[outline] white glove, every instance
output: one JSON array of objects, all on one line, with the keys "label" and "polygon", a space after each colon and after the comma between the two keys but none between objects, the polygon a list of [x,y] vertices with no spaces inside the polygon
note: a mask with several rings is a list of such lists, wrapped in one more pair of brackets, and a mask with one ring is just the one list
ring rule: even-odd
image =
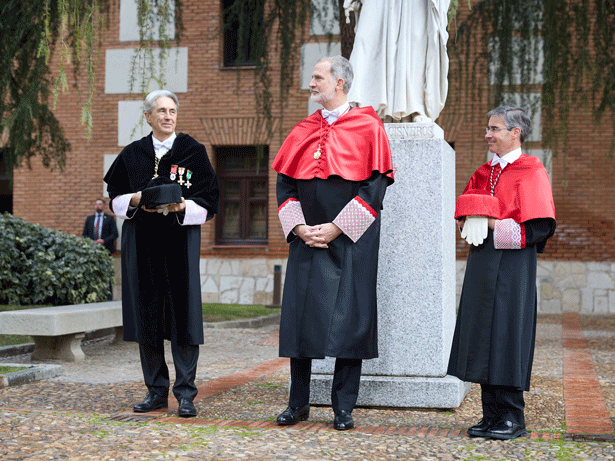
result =
[{"label": "white glove", "polygon": [[164,216],[167,216],[169,212],[168,205],[163,205],[165,206],[158,207],[157,212],[159,213],[163,213]]},{"label": "white glove", "polygon": [[465,220],[464,226],[461,232],[461,235],[469,244],[477,246],[483,243],[488,234],[488,217],[478,216],[468,216]]}]

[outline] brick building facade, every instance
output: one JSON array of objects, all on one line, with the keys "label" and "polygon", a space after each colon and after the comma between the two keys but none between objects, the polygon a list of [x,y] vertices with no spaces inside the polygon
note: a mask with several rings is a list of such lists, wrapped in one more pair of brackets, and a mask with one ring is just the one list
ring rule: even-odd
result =
[{"label": "brick building facade", "polygon": [[[238,167],[231,152],[244,152],[263,142],[262,130],[258,129],[253,66],[224,66],[225,36],[220,33],[223,1],[219,0],[183,0],[183,32],[180,45],[173,45],[166,65],[167,87],[178,95],[180,103],[177,131],[189,134],[205,145],[215,169],[253,178],[254,202],[245,209],[230,199],[239,183],[232,174],[226,179],[227,211],[214,219],[225,224],[209,222],[202,227],[202,288],[204,302],[271,303],[275,265],[284,266],[288,248],[279,224],[275,194],[276,173],[269,168],[252,170],[254,162]],[[96,94],[92,110],[94,126],[89,142],[80,121],[85,79],[77,80],[78,89],[62,94],[55,112],[72,146],[64,171],[45,169],[35,158],[31,169],[21,168],[14,172],[13,211],[17,217],[80,236],[85,218],[92,211],[94,199],[105,194],[102,178],[106,169],[123,146],[149,132],[144,126],[135,126],[141,115],[141,95],[130,91],[130,57],[138,45],[134,0],[121,0],[112,5],[97,67]],[[557,230],[540,259],[540,303],[552,311],[574,310],[615,312],[615,176],[610,148],[614,136],[609,114],[596,126],[587,113],[573,115],[569,129],[572,134],[567,152],[547,153],[542,150],[539,121],[535,126],[534,134],[524,146],[530,153],[541,156],[550,171],[558,221]],[[456,189],[459,194],[474,170],[487,160],[487,148],[483,136],[489,108],[487,64],[485,67],[483,99],[447,105],[438,121],[456,152]],[[277,96],[279,73],[274,58],[272,77],[276,129],[274,137],[266,141],[270,165],[285,136],[295,124],[317,108],[310,103],[307,85],[315,60],[322,55],[340,54],[335,34],[331,43],[317,24],[312,24],[308,42],[302,47],[302,59],[294,65],[295,87],[283,102]],[[458,239],[457,252],[459,279],[468,248]],[[449,101],[456,90],[456,61],[451,60]],[[232,227],[243,221],[246,234],[235,233]],[[237,197],[251,197],[252,192],[243,190]],[[280,104],[285,110],[280,119]]]}]

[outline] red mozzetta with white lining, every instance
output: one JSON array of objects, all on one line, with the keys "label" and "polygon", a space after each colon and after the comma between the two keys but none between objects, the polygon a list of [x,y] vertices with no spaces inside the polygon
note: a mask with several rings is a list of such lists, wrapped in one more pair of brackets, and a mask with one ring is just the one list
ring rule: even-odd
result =
[{"label": "red mozzetta with white lining", "polygon": [[375,221],[377,214],[365,201],[357,196],[347,204],[332,222],[341,229],[343,233],[347,235],[355,244],[371,224]]},{"label": "red mozzetta with white lining", "polygon": [[495,249],[520,249],[525,248],[525,226],[516,222],[511,218],[501,220],[496,220],[494,228],[494,245]]},{"label": "red mozzetta with white lining", "polygon": [[[499,216],[492,216],[501,219],[511,218],[519,224],[532,219],[545,218],[555,219],[555,211],[548,174],[540,161],[537,157],[523,154],[515,161],[507,165],[498,180],[494,190],[494,197],[499,200],[500,208]],[[489,180],[491,172],[491,165],[489,161],[475,172],[464,190],[463,194],[476,194],[478,189],[489,191]],[[472,214],[485,215],[481,210],[472,210]],[[455,217],[460,217],[464,215],[460,210],[456,210]],[[462,203],[458,200],[458,206]]]},{"label": "red mozzetta with white lining", "polygon": [[288,198],[278,209],[279,218],[286,238],[298,224],[306,224],[306,223],[300,202],[294,198]]},{"label": "red mozzetta with white lining", "polygon": [[[295,126],[281,147],[272,165],[275,171],[295,179],[307,180],[316,178],[325,179],[335,175],[350,181],[362,181],[368,179],[375,170],[393,179],[393,169],[389,143],[382,123],[371,106],[361,108],[355,107],[331,124],[324,120],[319,110]],[[319,150],[317,158],[313,155]]]}]

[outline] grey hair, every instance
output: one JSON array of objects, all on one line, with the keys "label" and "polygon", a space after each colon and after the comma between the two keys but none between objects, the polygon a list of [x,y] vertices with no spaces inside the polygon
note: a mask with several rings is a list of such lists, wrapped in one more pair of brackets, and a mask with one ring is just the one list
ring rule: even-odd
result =
[{"label": "grey hair", "polygon": [[172,99],[175,103],[177,111],[179,108],[179,104],[177,96],[173,93],[167,90],[156,90],[149,93],[146,97],[143,104],[144,111],[151,114],[156,105],[156,101],[161,97],[168,97]]},{"label": "grey hair", "polygon": [[325,61],[330,62],[331,66],[331,72],[333,76],[336,80],[340,78],[344,80],[344,84],[343,91],[346,95],[348,93],[352,84],[354,74],[353,73],[353,69],[351,63],[347,59],[340,55],[334,56],[325,57],[319,60],[318,63],[325,62]]},{"label": "grey hair", "polygon": [[513,105],[502,105],[488,112],[486,115],[490,117],[495,116],[504,116],[504,122],[508,130],[512,130],[513,128],[518,127],[521,129],[520,140],[522,144],[529,134],[531,127],[531,122],[530,118],[525,111],[521,107]]}]

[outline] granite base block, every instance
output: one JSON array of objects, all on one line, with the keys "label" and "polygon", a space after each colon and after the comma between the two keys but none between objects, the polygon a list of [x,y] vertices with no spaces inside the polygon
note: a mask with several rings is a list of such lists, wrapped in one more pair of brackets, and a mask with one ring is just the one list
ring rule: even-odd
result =
[{"label": "granite base block", "polygon": [[[363,375],[361,379],[361,384],[358,397],[357,406],[408,408],[432,408],[449,409],[459,407],[464,398],[469,391],[472,384],[461,381],[457,378],[449,375],[441,378],[415,377],[369,376]],[[329,374],[313,374],[311,378],[310,403],[317,405],[331,405],[331,389],[333,376]]]}]

